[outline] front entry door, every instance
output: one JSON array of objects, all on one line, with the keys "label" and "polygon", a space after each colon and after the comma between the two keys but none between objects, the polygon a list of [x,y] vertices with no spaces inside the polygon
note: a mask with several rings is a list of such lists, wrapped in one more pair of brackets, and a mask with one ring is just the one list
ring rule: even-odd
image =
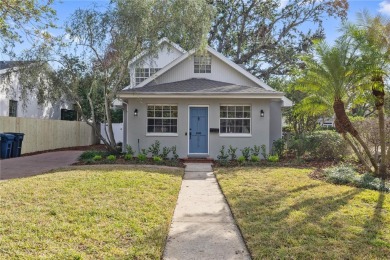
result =
[{"label": "front entry door", "polygon": [[208,107],[190,107],[189,138],[189,154],[208,154]]}]

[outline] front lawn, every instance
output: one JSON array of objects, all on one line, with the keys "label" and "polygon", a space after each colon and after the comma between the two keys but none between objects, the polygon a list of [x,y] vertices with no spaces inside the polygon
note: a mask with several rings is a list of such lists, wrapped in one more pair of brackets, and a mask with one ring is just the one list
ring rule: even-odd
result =
[{"label": "front lawn", "polygon": [[217,177],[254,259],[355,259],[390,259],[390,194],[346,186],[338,186],[309,178],[308,174],[311,170],[304,169],[284,168],[232,168],[230,169],[217,169]]},{"label": "front lawn", "polygon": [[159,259],[162,254],[181,183],[182,170],[134,168],[120,168],[112,166],[104,169],[95,167],[85,168],[75,168],[69,171],[62,171],[30,178],[0,182],[0,259],[34,259],[41,258],[64,259]]}]

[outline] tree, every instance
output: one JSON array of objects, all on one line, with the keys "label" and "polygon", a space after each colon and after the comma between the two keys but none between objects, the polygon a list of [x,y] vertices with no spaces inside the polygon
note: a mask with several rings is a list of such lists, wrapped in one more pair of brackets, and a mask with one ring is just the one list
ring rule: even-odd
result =
[{"label": "tree", "polygon": [[[92,126],[96,134],[110,150],[116,150],[116,144],[112,128],[112,114],[111,105],[116,96],[117,92],[127,85],[129,75],[128,66],[129,62],[145,49],[152,55],[157,52],[159,39],[166,37],[180,39],[187,48],[195,48],[200,46],[205,40],[212,14],[210,6],[203,0],[190,1],[180,0],[165,1],[155,0],[136,0],[130,1],[116,0],[111,2],[109,9],[105,11],[101,11],[94,9],[76,11],[67,23],[65,35],[58,39],[45,42],[41,45],[26,53],[24,59],[36,61],[27,67],[30,68],[35,67],[37,72],[48,74],[51,80],[51,90],[46,93],[59,92],[73,101],[77,106],[83,120]],[[108,141],[101,135],[96,124],[100,122],[98,112],[103,109],[103,122],[108,123]],[[43,71],[39,65],[45,62],[55,63],[54,69]]]},{"label": "tree", "polygon": [[46,30],[51,27],[55,27],[53,23],[55,16],[55,12],[51,7],[54,0],[44,0],[40,1],[32,0],[2,0],[0,3],[0,46],[3,53],[11,54],[10,49],[17,43],[22,42],[23,37],[32,38],[37,36],[45,38],[50,37]]},{"label": "tree", "polygon": [[[313,113],[318,112],[318,107],[322,107],[324,111],[332,109],[336,117],[335,123],[336,129],[348,143],[354,151],[367,170],[371,171],[372,166],[375,173],[378,173],[378,165],[368,146],[350,120],[346,111],[346,104],[349,108],[354,100],[360,100],[359,96],[364,95],[365,91],[364,88],[360,88],[362,82],[366,77],[359,72],[359,57],[356,46],[346,37],[341,37],[336,42],[335,46],[331,47],[324,42],[321,42],[315,46],[315,57],[309,56],[303,57],[306,67],[304,75],[298,81],[299,89],[309,95],[297,106],[307,111],[313,108]],[[368,163],[365,158],[368,158]]]},{"label": "tree", "polygon": [[324,17],[345,18],[348,5],[348,0],[327,0],[323,1],[307,0],[291,0],[283,7],[280,0],[214,0],[217,11],[217,16],[213,23],[209,38],[209,44],[217,50],[233,60],[236,64],[245,64],[248,70],[258,77],[267,80],[272,76],[287,75],[299,62],[297,55],[309,52],[314,39],[324,38],[322,23]]},{"label": "tree", "polygon": [[359,13],[359,22],[355,25],[350,25],[347,32],[355,41],[360,51],[361,59],[361,73],[366,74],[369,78],[368,86],[370,89],[375,101],[375,108],[378,114],[379,133],[381,152],[381,158],[378,171],[384,177],[386,176],[387,168],[387,155],[385,123],[385,77],[389,76],[390,64],[390,21],[379,15],[375,17],[371,17],[368,12]]}]

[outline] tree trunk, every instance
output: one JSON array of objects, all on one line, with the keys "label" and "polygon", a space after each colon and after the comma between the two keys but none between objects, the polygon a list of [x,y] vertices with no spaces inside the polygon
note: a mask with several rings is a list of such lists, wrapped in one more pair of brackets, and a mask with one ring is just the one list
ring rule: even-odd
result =
[{"label": "tree trunk", "polygon": [[336,97],[333,104],[333,108],[336,116],[336,129],[339,133],[343,134],[344,133],[350,133],[357,141],[362,147],[366,155],[369,159],[374,169],[374,173],[378,175],[378,167],[377,163],[371,153],[371,152],[365,142],[363,141],[358,132],[354,127],[350,121],[345,111],[345,109],[343,101],[337,98]]},{"label": "tree trunk", "polygon": [[371,78],[372,84],[372,93],[375,98],[375,106],[378,111],[379,136],[380,140],[381,154],[381,160],[379,166],[379,175],[383,178],[385,178],[387,174],[387,170],[386,141],[385,124],[384,105],[385,92],[384,91],[384,83],[382,75],[375,75]]},{"label": "tree trunk", "polygon": [[113,133],[112,122],[112,116],[110,106],[110,101],[107,94],[105,96],[105,109],[106,119],[108,126],[108,134],[110,146],[111,149],[116,151],[116,143],[115,138]]},{"label": "tree trunk", "polygon": [[367,171],[371,172],[371,168],[369,164],[366,161],[363,156],[355,145],[350,138],[349,138],[347,133],[343,133],[342,135],[343,137],[351,147],[359,159],[360,161],[366,169]]}]

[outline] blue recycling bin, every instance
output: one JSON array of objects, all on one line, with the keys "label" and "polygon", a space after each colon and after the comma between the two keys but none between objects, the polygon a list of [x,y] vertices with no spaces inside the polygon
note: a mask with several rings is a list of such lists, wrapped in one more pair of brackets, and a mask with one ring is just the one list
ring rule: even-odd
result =
[{"label": "blue recycling bin", "polygon": [[24,133],[4,132],[6,133],[3,134],[7,134],[15,136],[14,137],[14,138],[12,146],[11,157],[19,157],[21,156],[22,142],[24,137]]},{"label": "blue recycling bin", "polygon": [[14,135],[8,134],[0,134],[1,140],[1,158],[4,159],[10,158],[12,153],[12,147],[14,139]]}]

